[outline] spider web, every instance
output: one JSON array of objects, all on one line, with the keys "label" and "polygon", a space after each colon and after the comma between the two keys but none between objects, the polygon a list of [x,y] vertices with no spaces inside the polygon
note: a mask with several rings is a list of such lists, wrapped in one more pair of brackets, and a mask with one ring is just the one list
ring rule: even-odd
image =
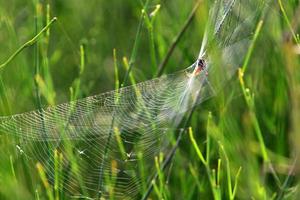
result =
[{"label": "spider web", "polygon": [[[47,180],[59,191],[66,191],[69,196],[75,198],[95,198],[99,197],[121,199],[132,199],[143,193],[147,184],[155,172],[154,163],[154,158],[162,152],[167,155],[171,145],[172,134],[179,124],[187,111],[214,95],[228,80],[240,65],[244,55],[250,43],[251,35],[255,27],[253,20],[258,14],[257,4],[246,0],[220,0],[215,3],[210,12],[209,16],[210,24],[208,25],[213,33],[209,35],[207,50],[205,57],[209,74],[201,73],[195,77],[193,72],[197,62],[184,70],[117,90],[108,92],[83,99],[35,111],[0,118],[0,127],[2,132],[12,135],[15,139],[15,145],[18,153],[34,164],[38,162],[42,164],[47,176]],[[215,63],[212,54],[213,50],[219,50],[221,57],[222,65]],[[218,45],[210,46],[210,42]],[[223,73],[216,72],[218,70]]]},{"label": "spider web", "polygon": [[[73,195],[96,196],[99,191],[103,197],[113,196],[117,198],[124,199],[134,196],[140,189],[139,176],[139,162],[145,162],[144,175],[150,177],[148,166],[152,168],[148,163],[152,163],[155,156],[162,152],[166,152],[170,142],[167,138],[171,127],[176,127],[185,113],[196,101],[200,103],[211,96],[209,86],[205,84],[206,78],[203,74],[196,77],[191,75],[194,65],[188,69],[172,74],[113,91],[44,109],[7,117],[2,117],[0,126],[3,132],[10,133],[18,138],[17,149],[28,156],[28,159],[34,162],[39,161],[45,168],[50,182],[54,183],[56,178],[63,180],[63,189]],[[61,166],[61,172],[56,172],[54,151],[62,155]],[[201,93],[197,99],[196,93]],[[57,177],[57,173],[61,174],[61,177]]]},{"label": "spider web", "polygon": [[210,9],[207,27],[207,38],[203,41],[201,49],[205,49],[205,56],[209,66],[213,66],[208,68],[209,74],[214,74],[208,78],[211,84],[217,93],[224,88],[226,84],[236,73],[238,68],[242,66],[246,54],[249,49],[259,19],[266,10],[265,9],[270,8],[272,0],[216,0],[211,9]]}]

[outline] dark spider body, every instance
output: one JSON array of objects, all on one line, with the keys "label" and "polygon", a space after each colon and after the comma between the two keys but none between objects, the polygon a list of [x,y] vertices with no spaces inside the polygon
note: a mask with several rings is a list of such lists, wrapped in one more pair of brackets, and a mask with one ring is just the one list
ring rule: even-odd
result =
[{"label": "dark spider body", "polygon": [[204,59],[198,59],[196,69],[194,71],[194,75],[198,75],[200,72],[205,70],[206,68],[206,63]]}]

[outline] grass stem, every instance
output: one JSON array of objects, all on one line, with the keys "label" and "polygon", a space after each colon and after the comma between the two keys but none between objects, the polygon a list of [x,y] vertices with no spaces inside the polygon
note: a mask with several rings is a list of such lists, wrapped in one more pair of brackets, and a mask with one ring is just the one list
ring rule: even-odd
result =
[{"label": "grass stem", "polygon": [[21,52],[26,48],[30,46],[31,46],[36,43],[36,42],[42,34],[46,32],[49,28],[57,19],[55,16],[40,32],[31,39],[25,43],[12,54],[5,62],[0,65],[0,70],[4,68],[6,66]]},{"label": "grass stem", "polygon": [[184,34],[187,30],[193,19],[199,6],[202,1],[203,0],[198,0],[194,6],[194,7],[190,14],[186,20],[183,26],[179,32],[173,40],[171,45],[166,54],[166,55],[162,61],[159,65],[158,70],[156,76],[156,77],[161,76],[172,54],[175,49],[175,48]]}]

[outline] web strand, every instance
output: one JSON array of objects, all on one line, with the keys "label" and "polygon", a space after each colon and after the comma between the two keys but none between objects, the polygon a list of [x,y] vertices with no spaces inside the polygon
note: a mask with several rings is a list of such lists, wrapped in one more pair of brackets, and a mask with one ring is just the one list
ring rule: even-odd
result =
[{"label": "web strand", "polygon": [[[71,102],[58,105],[35,111],[0,118],[0,126],[1,132],[9,134],[17,138],[15,145],[19,156],[25,156],[28,161],[35,163],[40,162],[45,169],[49,181],[52,185],[59,184],[59,190],[67,191],[70,196],[75,198],[94,197],[112,197],[119,199],[131,199],[144,192],[142,186],[147,183],[154,174],[154,157],[158,156],[161,151],[166,154],[170,151],[172,132],[177,128],[187,111],[191,111],[196,106],[217,93],[232,76],[240,64],[251,40],[251,33],[255,26],[253,22],[259,11],[250,1],[242,0],[220,0],[215,3],[209,15],[209,24],[199,54],[199,59],[206,59],[208,75],[204,71],[196,76],[193,72],[198,65],[198,60],[192,65],[184,70],[134,85]],[[214,62],[213,52],[220,56],[221,66]],[[241,15],[246,12],[246,16]]]},{"label": "web strand", "polygon": [[[104,197],[111,196],[109,188],[113,188],[113,195],[119,198],[131,197],[140,190],[138,163],[141,156],[147,170],[151,172],[152,165],[146,163],[153,163],[153,158],[160,152],[166,152],[170,145],[166,134],[171,131],[170,127],[177,127],[186,111],[190,109],[196,99],[195,94],[200,92],[203,96],[196,101],[200,102],[209,98],[204,80],[205,74],[194,77],[189,73],[193,71],[194,64],[188,69],[169,75],[117,90],[90,97],[80,100],[9,117],[2,117],[0,126],[2,131],[12,134],[20,139],[19,148],[28,155],[34,155],[28,158],[34,162],[39,161],[44,165],[50,182],[54,182],[56,176],[55,161],[51,152],[49,157],[48,152],[56,151],[64,157],[61,163],[62,171],[63,188],[71,194],[76,194],[77,190],[88,196],[95,196],[100,191]],[[99,174],[103,174],[102,179],[104,187],[101,191],[97,190]],[[111,131],[111,143],[105,151],[105,145]],[[113,126],[110,125],[114,116]]]}]

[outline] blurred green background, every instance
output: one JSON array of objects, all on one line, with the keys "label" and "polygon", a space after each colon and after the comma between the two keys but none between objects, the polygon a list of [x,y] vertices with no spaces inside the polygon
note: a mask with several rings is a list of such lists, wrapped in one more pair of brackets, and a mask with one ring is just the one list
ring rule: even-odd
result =
[{"label": "blurred green background", "polygon": [[[210,150],[208,168],[203,165],[192,144],[188,134],[184,135],[171,166],[168,182],[163,186],[163,193],[170,199],[231,199],[229,188],[233,189],[237,173],[235,199],[300,199],[297,176],[299,169],[294,157],[298,156],[300,136],[300,79],[299,38],[296,34],[299,30],[299,0],[282,1],[274,1],[273,11],[265,19],[258,37],[247,69],[243,77],[247,90],[243,90],[238,75],[234,76],[225,89],[215,97],[199,106],[194,113],[190,124],[196,141],[203,154],[207,156],[207,143]],[[70,87],[76,86],[76,81],[80,80],[80,88],[75,98],[84,97],[115,89],[113,49],[116,49],[119,68],[119,80],[123,80],[126,70],[123,64],[123,57],[130,59],[141,18],[144,1],[134,0],[96,0],[82,1],[76,0],[60,1],[0,0],[0,62],[2,63],[19,47],[31,38],[47,24],[47,4],[51,18],[55,16],[59,19],[50,28],[50,35],[43,34],[38,43],[38,55],[34,45],[25,49],[0,71],[2,80],[0,91],[1,102],[0,111],[1,115],[9,115],[37,109],[40,105],[37,99],[35,82],[36,62],[38,62],[42,79],[46,85],[47,94],[42,94],[41,106],[71,101]],[[136,57],[133,64],[132,73],[138,82],[153,78],[177,35],[181,32],[197,1],[175,0],[151,0],[146,11],[148,15],[160,6],[150,27],[145,21],[141,29]],[[37,169],[30,168],[18,170],[16,183],[10,166],[19,166],[19,160],[9,145],[9,139],[1,135],[0,148],[0,199],[36,199],[36,189],[40,199],[48,199],[45,189],[40,181],[32,188],[22,182],[26,174],[37,174]],[[164,73],[171,73],[185,68],[194,62],[200,47],[205,27],[206,16],[211,4],[204,0],[200,5],[193,19],[187,28],[166,65]],[[85,69],[80,74],[80,45],[83,45],[85,52]],[[151,199],[160,199],[156,191],[151,194]],[[216,181],[212,184],[209,177]],[[291,30],[295,32],[294,38]]]},{"label": "blurred green background", "polygon": [[[81,44],[86,45],[86,68],[82,78],[82,95],[85,96],[114,89],[113,48],[117,49],[118,62],[122,63],[122,57],[130,58],[140,19],[142,6],[140,1],[100,1],[96,0],[87,2],[80,1],[58,2],[60,1],[41,2],[37,9],[36,1],[23,1],[1,2],[1,9],[1,57],[2,61],[6,60],[11,53],[18,47],[33,36],[35,32],[35,16],[38,9],[38,22],[39,30],[46,24],[46,5],[50,2],[51,17],[58,16],[58,23],[51,27],[51,33],[48,53],[50,70],[52,75],[54,88],[57,94],[57,102],[67,101],[69,97],[69,88],[78,76],[78,70],[80,63],[79,49]],[[151,1],[149,5],[149,13],[154,10],[157,4],[162,4],[154,24],[153,30],[156,49],[156,65],[164,57],[172,41],[180,30],[196,2],[177,1],[177,2]],[[22,101],[14,111],[14,113],[32,109],[34,105],[33,85],[34,63],[34,50],[32,46],[23,52],[14,61],[3,73],[4,80],[8,95],[12,97],[22,96]],[[168,64],[167,71],[173,72],[191,64],[198,52],[201,43],[203,32],[203,28],[199,20],[193,22],[175,52],[173,57]],[[134,69],[138,81],[146,80],[153,77],[158,66],[152,64],[150,54],[149,33],[145,25],[141,33],[137,56]],[[180,13],[177,9],[180,4]],[[187,40],[191,37],[196,39]],[[124,67],[119,68],[124,71]]]}]

